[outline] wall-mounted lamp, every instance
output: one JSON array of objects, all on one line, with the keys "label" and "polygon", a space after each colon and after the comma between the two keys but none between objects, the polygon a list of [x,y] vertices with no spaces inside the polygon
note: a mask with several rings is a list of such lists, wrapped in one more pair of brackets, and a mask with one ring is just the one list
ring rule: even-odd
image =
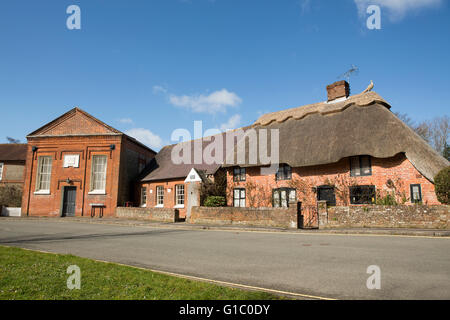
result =
[{"label": "wall-mounted lamp", "polygon": [[35,152],[39,149],[38,148],[37,146],[32,146],[32,151]]},{"label": "wall-mounted lamp", "polygon": [[115,150],[115,144],[111,144],[110,146],[110,150]]},{"label": "wall-mounted lamp", "polygon": [[67,177],[66,182],[67,184],[71,184],[72,181],[68,178]]}]

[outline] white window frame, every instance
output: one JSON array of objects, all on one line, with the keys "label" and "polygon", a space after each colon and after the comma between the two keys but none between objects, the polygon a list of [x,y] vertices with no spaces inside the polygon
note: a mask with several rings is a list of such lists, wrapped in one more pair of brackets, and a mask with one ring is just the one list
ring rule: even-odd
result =
[{"label": "white window frame", "polygon": [[[164,186],[156,186],[156,207],[164,207]],[[160,204],[159,200],[161,196],[162,201]],[[160,191],[162,191],[161,193],[160,195]]]},{"label": "white window frame", "polygon": [[146,207],[147,203],[147,188],[146,186],[142,186],[141,189],[141,201],[140,206],[142,207]]},{"label": "white window frame", "polygon": [[[39,156],[38,158],[38,162],[36,178],[35,194],[50,194],[51,181],[52,167],[52,156]],[[42,182],[43,182],[42,178],[47,175],[48,175],[47,188],[42,188]],[[45,164],[48,170],[49,167],[49,172],[43,172],[44,166]],[[45,160],[49,160],[49,163],[44,163]]]},{"label": "white window frame", "polygon": [[175,208],[184,208],[185,202],[185,185],[183,184],[178,184],[176,185],[175,186]]},{"label": "white window frame", "polygon": [[0,163],[0,181],[1,181],[3,177],[4,163]]},{"label": "white window frame", "polygon": [[[236,188],[234,189],[233,190],[233,206],[236,207],[246,207],[246,189],[244,188]],[[236,193],[238,193],[238,196],[236,196]]]},{"label": "white window frame", "polygon": [[[97,154],[99,155],[94,155],[92,156],[91,167],[90,190],[89,194],[106,194],[106,187],[107,169],[108,157],[105,155]],[[105,159],[104,168],[104,172],[96,172],[96,159],[100,159],[101,158]],[[97,175],[101,175],[102,173],[104,176],[104,183],[103,188],[95,188],[97,183],[98,183],[95,176]]]}]

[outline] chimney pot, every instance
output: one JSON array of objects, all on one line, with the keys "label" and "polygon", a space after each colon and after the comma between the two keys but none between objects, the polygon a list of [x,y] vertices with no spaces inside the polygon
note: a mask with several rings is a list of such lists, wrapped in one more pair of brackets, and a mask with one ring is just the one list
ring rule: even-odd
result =
[{"label": "chimney pot", "polygon": [[327,86],[328,102],[341,98],[347,98],[350,94],[350,87],[348,82],[344,80],[341,80]]}]

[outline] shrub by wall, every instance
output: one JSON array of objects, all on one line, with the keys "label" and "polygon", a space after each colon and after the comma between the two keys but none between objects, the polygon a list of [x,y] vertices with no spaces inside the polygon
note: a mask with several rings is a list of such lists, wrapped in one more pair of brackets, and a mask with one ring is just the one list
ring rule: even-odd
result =
[{"label": "shrub by wall", "polygon": [[435,191],[438,201],[444,204],[450,204],[450,167],[447,167],[439,172],[435,177],[434,179],[435,185]]},{"label": "shrub by wall", "polygon": [[21,207],[22,195],[22,187],[17,185],[7,185],[3,186],[0,186],[0,206],[9,207]]}]

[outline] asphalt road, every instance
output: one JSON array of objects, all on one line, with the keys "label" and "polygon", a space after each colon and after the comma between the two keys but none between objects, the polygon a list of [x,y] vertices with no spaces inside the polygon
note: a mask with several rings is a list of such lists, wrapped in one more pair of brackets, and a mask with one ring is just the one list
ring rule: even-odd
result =
[{"label": "asphalt road", "polygon": [[[68,253],[79,256],[115,262],[210,279],[322,297],[342,299],[450,299],[450,238],[438,238],[390,236],[277,233],[232,231],[186,230],[175,228],[132,227],[128,226],[84,223],[65,220],[20,220],[0,219],[0,244],[60,253]],[[366,273],[369,265],[378,265],[381,271],[381,289],[367,290],[366,281],[370,275]]]}]

